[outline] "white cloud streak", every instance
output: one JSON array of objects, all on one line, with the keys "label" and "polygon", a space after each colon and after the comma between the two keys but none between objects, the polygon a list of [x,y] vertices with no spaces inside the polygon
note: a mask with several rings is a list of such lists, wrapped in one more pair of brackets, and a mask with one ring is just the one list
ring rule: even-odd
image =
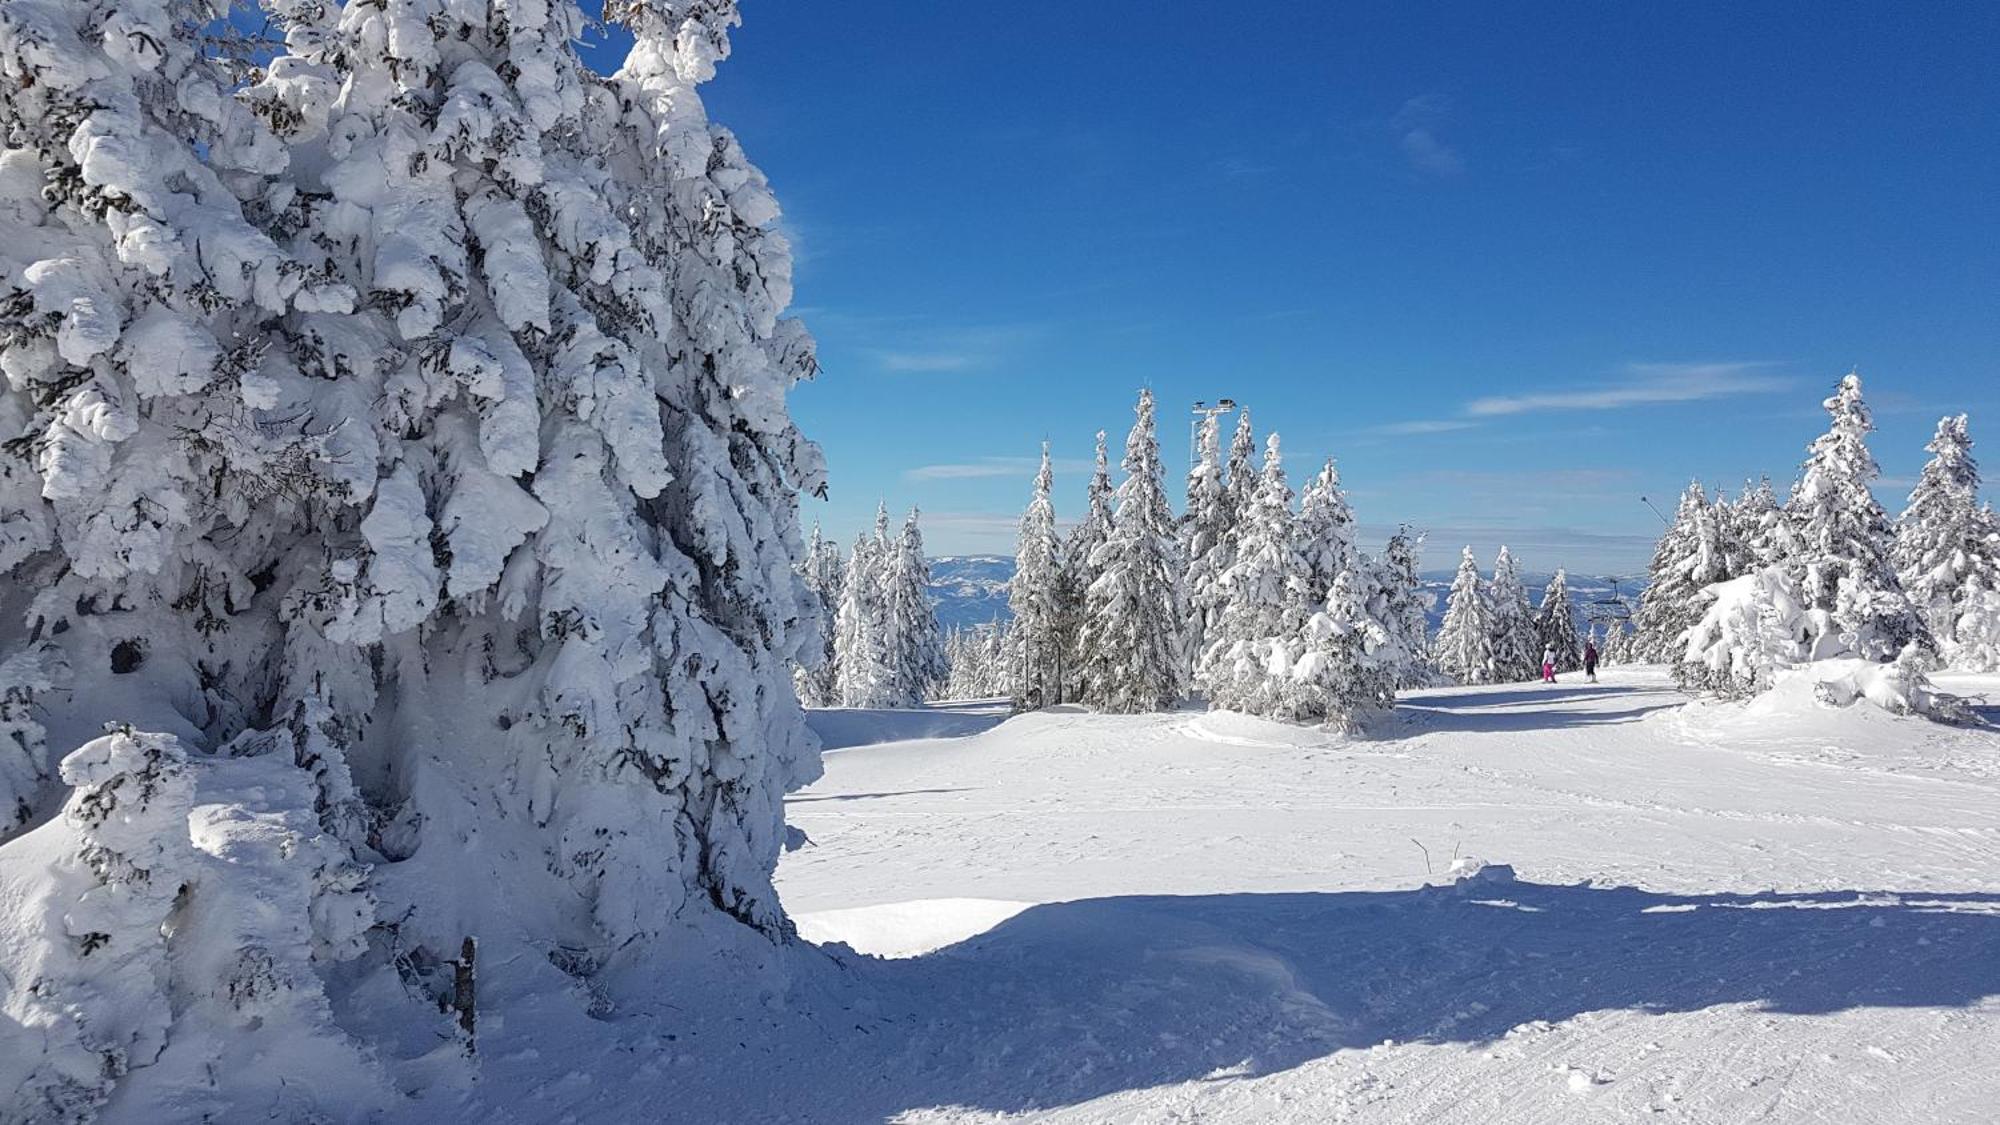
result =
[{"label": "white cloud streak", "polygon": [[979,362],[979,358],[965,353],[884,351],[877,354],[879,364],[885,371],[901,373],[950,373],[968,370]]},{"label": "white cloud streak", "polygon": [[[913,481],[960,480],[1032,476],[1039,467],[1039,457],[987,457],[969,462],[924,465],[905,471],[904,478]],[[1094,469],[1094,461],[1066,459],[1053,459],[1052,470],[1058,474],[1087,473]]]},{"label": "white cloud streak", "polygon": [[1478,418],[1551,411],[1606,410],[1641,405],[1682,403],[1783,390],[1792,387],[1793,380],[1764,373],[1774,364],[1764,362],[1729,362],[1719,363],[1629,364],[1621,380],[1593,387],[1478,398],[1464,405],[1465,413]]},{"label": "white cloud streak", "polygon": [[1480,423],[1471,420],[1461,419],[1432,419],[1389,423],[1368,428],[1370,433],[1393,436],[1402,435],[1421,435],[1453,432],[1476,428]]}]

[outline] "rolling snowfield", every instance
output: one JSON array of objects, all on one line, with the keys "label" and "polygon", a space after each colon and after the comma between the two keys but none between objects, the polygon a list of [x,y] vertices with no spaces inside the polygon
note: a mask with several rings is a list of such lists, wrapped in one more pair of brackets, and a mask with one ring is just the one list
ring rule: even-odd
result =
[{"label": "rolling snowfield", "polygon": [[[2000,1116],[2000,733],[1894,717],[1866,706],[1837,711],[1777,692],[1749,705],[1687,707],[1656,669],[1612,669],[1601,682],[1416,691],[1371,737],[1351,740],[1230,715],[1192,712],[1119,718],[1061,711],[1007,718],[998,706],[815,714],[828,748],[825,779],[789,800],[789,819],[812,839],[782,863],[778,884],[802,931],[836,959],[837,972],[767,965],[763,1007],[686,996],[612,1019],[620,1045],[560,1083],[523,1081],[560,1061],[546,1046],[523,1060],[496,1043],[473,1101],[501,1119],[550,1119],[736,1121],[1386,1122],[1773,1121],[1982,1123]],[[1939,677],[1959,692],[2000,689],[2000,677]]]}]

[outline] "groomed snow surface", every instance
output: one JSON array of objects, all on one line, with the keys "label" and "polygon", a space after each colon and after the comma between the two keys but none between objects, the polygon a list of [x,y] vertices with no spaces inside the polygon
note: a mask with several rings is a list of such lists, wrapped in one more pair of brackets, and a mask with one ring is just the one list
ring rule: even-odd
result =
[{"label": "groomed snow surface", "polygon": [[[825,945],[753,964],[739,945],[715,953],[717,979],[764,981],[760,1003],[706,991],[606,1013],[586,1040],[503,1015],[481,1034],[481,1077],[461,1093],[418,1099],[432,1119],[627,1121],[1499,1122],[1664,1121],[1993,1122],[2000,1107],[2000,734],[1800,700],[1688,708],[1656,669],[1612,669],[1602,681],[1417,691],[1372,736],[1351,740],[1219,713],[1108,717],[1060,710],[1007,719],[999,707],[816,715],[829,746],[825,779],[790,799],[789,818],[812,839],[782,863],[778,884],[804,935]],[[2000,693],[2000,679],[1942,676],[1946,688]]]},{"label": "groomed snow surface", "polygon": [[[826,749],[824,779],[788,800],[799,846],[782,861],[777,884],[807,943],[775,947],[745,927],[694,911],[683,929],[562,974],[533,945],[482,934],[476,1059],[468,1059],[447,1015],[416,1020],[392,973],[325,968],[332,1015],[268,1010],[272,1035],[220,1035],[226,1013],[193,987],[218,974],[155,981],[182,1005],[164,1053],[151,1029],[101,1118],[112,1125],[203,1119],[425,1122],[1442,1122],[1994,1122],[2000,1112],[2000,732],[1894,715],[1865,703],[1834,709],[1797,684],[1743,704],[1688,706],[1659,669],[1615,669],[1604,680],[1416,691],[1365,736],[1349,738],[1218,712],[1105,717],[1067,708],[1009,718],[999,704],[813,714]],[[277,872],[264,853],[312,831],[291,790],[244,771],[238,804],[263,810],[160,855],[196,873],[224,863]],[[200,949],[268,948],[271,973],[302,972],[307,950],[283,928],[303,916],[198,894],[174,928],[236,927]],[[16,841],[18,879],[0,887],[0,917],[54,924],[18,899],[69,887],[62,855],[37,865],[25,851],[58,825]],[[142,929],[171,905],[143,887],[78,903],[119,927]],[[114,1001],[49,963],[46,998],[92,1027]],[[543,907],[462,876],[434,893],[492,897],[498,918]],[[143,794],[175,821],[174,754],[161,749],[162,781]],[[338,905],[340,891],[296,880],[256,891]],[[2000,698],[2000,676],[1941,676],[1943,689]],[[113,850],[149,856],[143,823],[126,816]],[[193,972],[132,962],[130,974]]]}]

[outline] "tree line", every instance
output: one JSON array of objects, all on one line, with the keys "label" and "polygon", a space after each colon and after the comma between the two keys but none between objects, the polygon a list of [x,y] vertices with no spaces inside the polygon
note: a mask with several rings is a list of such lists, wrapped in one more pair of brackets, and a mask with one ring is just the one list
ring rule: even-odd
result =
[{"label": "tree line", "polygon": [[1583,643],[1563,572],[1557,572],[1538,606],[1531,605],[1513,554],[1502,546],[1491,581],[1480,580],[1468,547],[1439,637],[1430,637],[1425,617],[1434,600],[1418,577],[1423,536],[1404,525],[1375,554],[1359,549],[1353,512],[1334,460],[1326,460],[1298,494],[1290,486],[1279,434],[1266,435],[1261,457],[1250,411],[1242,410],[1226,452],[1217,415],[1201,424],[1180,516],[1169,505],[1151,391],[1141,392],[1115,484],[1106,433],[1100,430],[1082,517],[1065,535],[1053,504],[1054,475],[1047,442],[1019,526],[1007,621],[943,635],[932,615],[916,609],[926,569],[915,511],[892,540],[885,508],[846,557],[815,528],[802,565],[803,580],[825,606],[822,642],[795,675],[806,706],[905,707],[930,698],[1008,698],[1022,711],[1071,702],[1110,712],[1166,711],[1189,701],[1280,719],[1346,727],[1394,704],[1397,691],[1447,678],[1472,684],[1534,679],[1546,651],[1564,672],[1581,666]]}]

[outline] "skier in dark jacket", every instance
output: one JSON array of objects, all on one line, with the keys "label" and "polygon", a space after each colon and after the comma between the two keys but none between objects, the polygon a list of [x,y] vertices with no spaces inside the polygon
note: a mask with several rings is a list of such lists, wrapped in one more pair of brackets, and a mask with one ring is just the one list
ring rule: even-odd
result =
[{"label": "skier in dark jacket", "polygon": [[1599,660],[1599,654],[1593,641],[1586,641],[1583,658],[1587,678],[1589,682],[1596,682],[1596,671]]}]

